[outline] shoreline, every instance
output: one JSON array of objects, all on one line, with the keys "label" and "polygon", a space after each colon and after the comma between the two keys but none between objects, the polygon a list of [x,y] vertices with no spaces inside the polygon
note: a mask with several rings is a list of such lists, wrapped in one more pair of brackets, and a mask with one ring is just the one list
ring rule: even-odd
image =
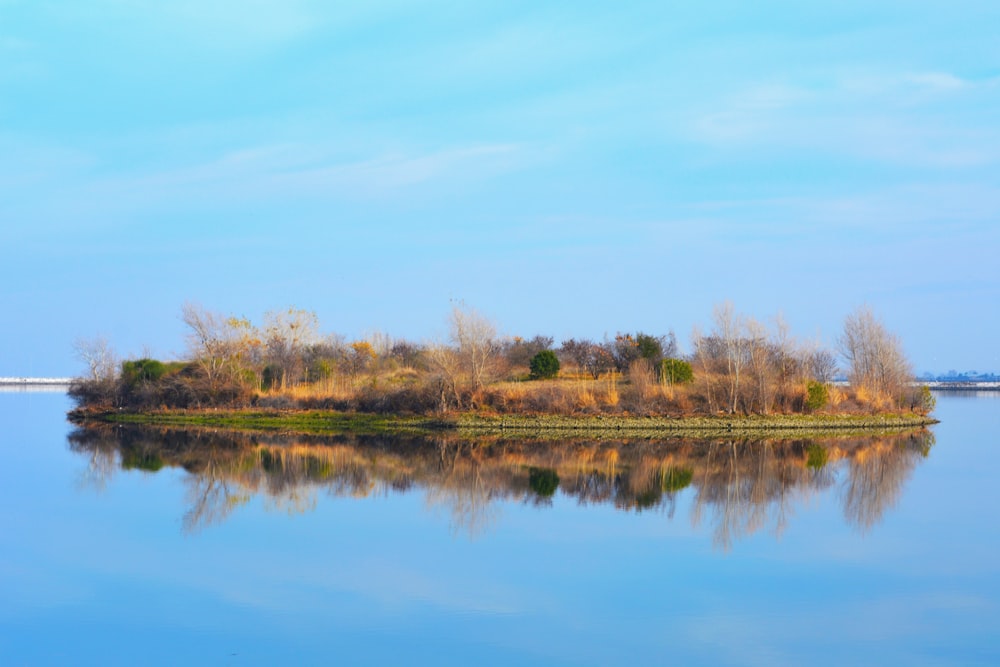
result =
[{"label": "shoreline", "polygon": [[369,413],[350,413],[325,410],[210,410],[172,410],[152,412],[91,412],[75,410],[68,415],[71,422],[79,424],[89,421],[156,426],[219,428],[244,431],[315,434],[438,434],[444,432],[471,435],[509,435],[513,437],[599,436],[718,436],[811,435],[827,433],[869,433],[915,429],[939,423],[936,419],[915,414],[837,415],[816,414],[806,415],[649,417],[604,415],[571,416],[551,415],[487,415],[464,413],[432,417],[415,415],[384,415]]}]

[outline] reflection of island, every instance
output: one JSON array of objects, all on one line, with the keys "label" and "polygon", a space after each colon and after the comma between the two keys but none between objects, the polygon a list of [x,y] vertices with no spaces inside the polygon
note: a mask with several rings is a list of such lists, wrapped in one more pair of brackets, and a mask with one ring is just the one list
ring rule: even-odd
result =
[{"label": "reflection of island", "polygon": [[273,435],[102,425],[76,430],[69,437],[72,450],[89,456],[93,481],[104,485],[117,469],[155,472],[168,465],[188,472],[189,506],[183,520],[188,531],[221,521],[253,495],[261,494],[272,503],[299,512],[314,506],[316,492],[355,497],[423,489],[431,503],[450,508],[454,526],[477,534],[491,524],[498,500],[548,504],[557,491],[584,504],[610,503],[623,510],[663,510],[672,518],[680,491],[690,487],[693,522],[709,521],[716,546],[729,549],[734,540],[766,528],[780,534],[797,502],[835,486],[847,520],[863,531],[877,524],[886,510],[895,504],[910,473],[933,445],[933,435],[926,430],[876,437],[764,440],[660,440],[539,442],[496,438],[353,436],[285,438]]}]

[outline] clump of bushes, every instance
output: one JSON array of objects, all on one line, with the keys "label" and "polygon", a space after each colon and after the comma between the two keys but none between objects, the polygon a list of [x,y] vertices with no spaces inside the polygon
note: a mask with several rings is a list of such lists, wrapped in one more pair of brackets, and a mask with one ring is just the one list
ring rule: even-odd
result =
[{"label": "clump of bushes", "polygon": [[128,360],[123,362],[121,374],[122,380],[128,384],[133,385],[139,382],[145,381],[154,382],[160,380],[163,375],[167,373],[167,366],[158,360],[152,359],[145,358],[136,360]]}]

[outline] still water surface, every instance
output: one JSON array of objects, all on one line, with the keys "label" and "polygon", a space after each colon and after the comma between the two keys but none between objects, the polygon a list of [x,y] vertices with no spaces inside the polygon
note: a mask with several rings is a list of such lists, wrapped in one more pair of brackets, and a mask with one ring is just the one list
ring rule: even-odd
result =
[{"label": "still water surface", "polygon": [[797,441],[742,443],[472,443],[443,440],[390,443],[380,439],[278,440],[124,430],[80,432],[64,421],[70,401],[59,393],[0,393],[0,453],[0,664],[6,665],[529,664],[1000,664],[1000,523],[996,498],[1000,395],[939,396],[934,434],[820,443]]}]

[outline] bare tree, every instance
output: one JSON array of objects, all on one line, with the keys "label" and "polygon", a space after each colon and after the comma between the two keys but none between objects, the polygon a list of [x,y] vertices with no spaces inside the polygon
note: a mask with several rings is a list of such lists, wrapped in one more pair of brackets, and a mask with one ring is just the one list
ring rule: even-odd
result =
[{"label": "bare tree", "polygon": [[579,371],[587,372],[596,380],[604,373],[614,368],[614,358],[611,348],[611,343],[599,344],[586,339],[577,340],[572,338],[562,342],[560,350],[561,355],[568,358],[577,366]]},{"label": "bare tree", "polygon": [[838,339],[838,348],[848,365],[849,377],[853,387],[863,389],[874,402],[891,402],[898,405],[902,399],[906,387],[912,379],[912,369],[903,351],[901,342],[895,334],[889,332],[869,306],[862,306],[845,318],[843,335]]},{"label": "bare tree", "polygon": [[749,340],[744,334],[745,318],[735,312],[732,302],[727,301],[714,308],[713,318],[715,326],[715,335],[722,344],[725,355],[729,398],[729,413],[736,413],[744,369],[748,362]]},{"label": "bare tree", "polygon": [[449,346],[440,344],[427,345],[425,352],[431,367],[436,371],[440,393],[438,401],[440,410],[445,412],[453,401],[455,407],[461,407],[461,371],[462,361],[457,351]]},{"label": "bare tree", "polygon": [[73,347],[76,358],[83,362],[87,366],[88,372],[87,379],[94,381],[113,380],[117,371],[118,359],[107,338],[102,335],[91,338],[77,338],[74,342]]},{"label": "bare tree", "polygon": [[745,344],[747,348],[747,357],[750,373],[752,377],[752,394],[760,414],[769,414],[772,408],[775,390],[775,347],[769,343],[769,333],[765,325],[751,317],[745,320]]},{"label": "bare tree", "polygon": [[809,370],[813,378],[822,383],[827,383],[832,382],[838,370],[837,365],[836,356],[829,350],[821,348],[813,350],[809,355],[808,360]]},{"label": "bare tree", "polygon": [[193,359],[201,368],[210,384],[215,386],[217,382],[224,379],[231,380],[237,376],[251,351],[260,345],[259,335],[248,320],[234,317],[229,317],[207,310],[199,305],[188,302],[182,306],[182,320],[189,327],[188,340],[189,351]]},{"label": "bare tree", "polygon": [[449,319],[450,338],[458,348],[458,352],[469,376],[473,391],[482,388],[490,378],[492,368],[501,349],[501,345],[497,338],[497,330],[493,322],[464,303],[455,303]]},{"label": "bare tree", "polygon": [[320,342],[318,319],[314,312],[291,307],[285,310],[269,312],[265,314],[264,333],[269,363],[281,368],[280,381],[283,388],[290,382],[295,385],[306,377],[306,365],[305,360],[307,349]]}]

